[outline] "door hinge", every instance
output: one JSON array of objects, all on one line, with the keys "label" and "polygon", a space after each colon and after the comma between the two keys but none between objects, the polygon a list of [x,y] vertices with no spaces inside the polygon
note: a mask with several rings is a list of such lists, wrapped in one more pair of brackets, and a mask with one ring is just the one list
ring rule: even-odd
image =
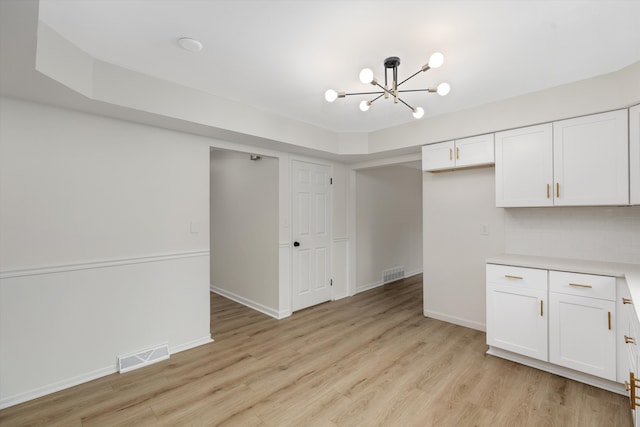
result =
[{"label": "door hinge", "polygon": [[330,178],[330,185],[334,184],[333,183],[333,178]]},{"label": "door hinge", "polygon": [[334,280],[330,279],[330,286],[333,286],[333,281]]}]

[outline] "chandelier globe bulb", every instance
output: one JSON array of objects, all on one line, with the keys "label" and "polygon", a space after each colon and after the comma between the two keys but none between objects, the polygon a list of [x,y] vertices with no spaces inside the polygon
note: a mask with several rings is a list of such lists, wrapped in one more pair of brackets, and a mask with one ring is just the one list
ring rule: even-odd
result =
[{"label": "chandelier globe bulb", "polygon": [[325,100],[330,103],[335,101],[338,97],[338,93],[334,90],[332,89],[328,89],[325,93]]},{"label": "chandelier globe bulb", "polygon": [[433,69],[438,68],[442,66],[444,61],[444,57],[442,53],[438,52],[434,52],[430,57],[428,63],[429,68]]},{"label": "chandelier globe bulb", "polygon": [[437,87],[437,93],[441,96],[446,96],[450,91],[450,85],[447,83],[440,83]]},{"label": "chandelier globe bulb", "polygon": [[373,82],[374,78],[373,72],[370,68],[365,68],[360,72],[359,77],[361,82],[365,84],[369,84]]}]

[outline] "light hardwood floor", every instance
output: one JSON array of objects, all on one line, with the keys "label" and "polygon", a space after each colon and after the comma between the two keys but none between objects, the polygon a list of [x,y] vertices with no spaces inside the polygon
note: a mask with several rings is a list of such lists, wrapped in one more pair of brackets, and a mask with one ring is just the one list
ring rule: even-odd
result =
[{"label": "light hardwood floor", "polygon": [[167,361],[122,375],[116,374],[23,404],[0,411],[0,423],[3,427],[32,425],[57,426],[475,426],[631,426],[631,418],[626,397],[486,355],[485,333],[422,317],[422,276],[414,276],[355,296],[297,312],[292,317],[278,321],[216,295],[211,295],[213,343],[174,355]]}]

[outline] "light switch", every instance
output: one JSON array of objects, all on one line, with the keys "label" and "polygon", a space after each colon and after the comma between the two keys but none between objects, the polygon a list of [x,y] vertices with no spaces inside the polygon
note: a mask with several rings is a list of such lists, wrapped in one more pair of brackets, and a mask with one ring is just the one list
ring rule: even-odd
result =
[{"label": "light switch", "polygon": [[481,228],[480,233],[482,235],[489,235],[489,224],[481,224]]},{"label": "light switch", "polygon": [[200,232],[200,227],[198,222],[196,221],[190,221],[190,230],[191,234],[196,234]]}]

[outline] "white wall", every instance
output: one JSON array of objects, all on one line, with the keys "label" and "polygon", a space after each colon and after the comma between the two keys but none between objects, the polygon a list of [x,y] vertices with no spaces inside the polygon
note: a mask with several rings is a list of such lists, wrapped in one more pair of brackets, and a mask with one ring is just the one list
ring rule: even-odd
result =
[{"label": "white wall", "polygon": [[116,371],[116,356],[166,342],[172,352],[209,342],[209,188],[209,145],[205,138],[1,97],[0,108],[0,406],[6,406]]},{"label": "white wall", "polygon": [[[483,168],[448,172],[423,174],[424,261],[423,292],[424,315],[480,330],[485,329],[485,258],[504,252],[504,224],[503,209],[495,207],[495,187],[494,168]],[[489,235],[481,235],[482,225],[489,225]]]},{"label": "white wall", "polygon": [[565,207],[543,208],[515,208],[505,209],[505,239],[506,252],[516,254],[547,256],[640,264],[640,206],[633,207]]},{"label": "white wall", "polygon": [[369,152],[376,152],[411,146],[420,146],[426,144],[488,133],[622,108],[637,104],[640,100],[640,61],[616,72],[556,87],[482,105],[463,110],[413,122],[402,126],[385,129],[369,134]]},{"label": "white wall", "polygon": [[356,178],[357,274],[356,291],[362,291],[383,284],[383,271],[389,269],[403,266],[406,276],[422,272],[422,207],[421,200],[422,194],[421,171],[413,168],[395,165],[357,171]]},{"label": "white wall", "polygon": [[212,290],[278,318],[279,303],[278,296],[278,159],[264,156],[259,161],[252,161],[249,154],[229,151],[212,150],[210,174],[211,252],[211,286]]}]

